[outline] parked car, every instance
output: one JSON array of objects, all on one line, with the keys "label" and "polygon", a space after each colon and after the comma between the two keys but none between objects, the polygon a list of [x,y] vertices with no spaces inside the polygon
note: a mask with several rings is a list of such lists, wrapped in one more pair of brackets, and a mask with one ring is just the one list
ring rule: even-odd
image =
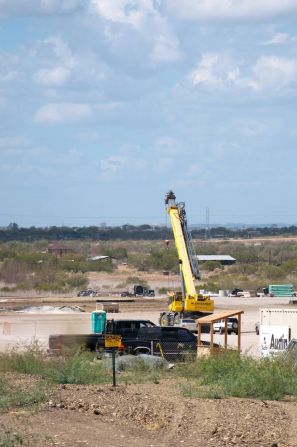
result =
[{"label": "parked car", "polygon": [[134,285],[133,291],[135,296],[145,296],[154,297],[155,295],[155,291],[152,289],[148,289],[148,288],[141,285]]},{"label": "parked car", "polygon": [[82,290],[78,292],[77,296],[79,297],[84,296],[88,296],[95,297],[97,294],[97,292],[91,289],[85,289],[87,290]]},{"label": "parked car", "polygon": [[[238,322],[237,318],[233,317],[231,317],[227,319],[227,333],[230,334],[233,332],[233,333],[238,334]],[[214,332],[218,332],[221,334],[223,334],[225,330],[225,320],[220,320],[216,322],[213,325]]]},{"label": "parked car", "polygon": [[147,289],[147,296],[151,297],[155,297],[155,291],[153,289],[149,289],[148,291]]},{"label": "parked car", "polygon": [[190,318],[182,318],[175,323],[174,322],[174,326],[179,327],[185,328],[192,332],[198,332],[197,320]]},{"label": "parked car", "polygon": [[130,291],[126,291],[121,293],[121,297],[132,297],[136,296],[134,294],[129,292]]},{"label": "parked car", "polygon": [[130,291],[125,291],[121,293],[121,297],[145,297],[145,296],[150,297],[155,297],[155,291],[152,289],[148,289],[145,287],[141,285],[135,285],[133,288],[133,293],[129,292]]},{"label": "parked car", "polygon": [[230,296],[242,296],[244,295],[243,290],[244,289],[238,288],[234,288],[231,292]]}]

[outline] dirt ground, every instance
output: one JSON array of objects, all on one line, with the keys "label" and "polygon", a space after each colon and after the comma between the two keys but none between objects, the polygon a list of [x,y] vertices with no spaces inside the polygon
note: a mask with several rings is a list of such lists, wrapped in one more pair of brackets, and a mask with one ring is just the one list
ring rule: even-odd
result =
[{"label": "dirt ground", "polygon": [[[237,446],[262,447],[296,447],[297,439],[297,401],[274,402],[248,399],[199,399],[182,397],[179,387],[169,380],[158,383],[131,385],[120,385],[113,389],[110,385],[98,386],[59,385],[50,395],[47,402],[37,410],[21,410],[15,409],[9,412],[0,414],[0,435],[6,433],[23,434],[23,445],[36,446],[61,446],[70,447],[74,446],[109,447],[170,447],[174,446],[203,447]],[[13,378],[14,382],[36,380],[27,377],[17,376]]]}]

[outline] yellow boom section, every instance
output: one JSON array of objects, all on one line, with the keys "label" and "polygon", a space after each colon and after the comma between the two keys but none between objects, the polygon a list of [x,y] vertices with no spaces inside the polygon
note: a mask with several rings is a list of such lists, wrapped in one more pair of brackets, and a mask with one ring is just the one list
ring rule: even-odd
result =
[{"label": "yellow boom section", "polygon": [[193,297],[197,297],[195,286],[188,254],[184,236],[181,224],[181,220],[179,215],[179,211],[177,207],[169,207],[168,212],[170,216],[176,246],[179,258],[182,262],[181,266],[182,270],[185,287],[186,295]]}]

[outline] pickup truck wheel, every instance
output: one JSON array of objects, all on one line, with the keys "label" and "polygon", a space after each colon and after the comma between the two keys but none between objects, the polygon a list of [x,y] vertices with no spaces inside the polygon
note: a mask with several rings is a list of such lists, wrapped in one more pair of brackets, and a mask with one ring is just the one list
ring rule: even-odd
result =
[{"label": "pickup truck wheel", "polygon": [[223,334],[224,332],[224,328],[220,328],[219,331],[220,334]]}]

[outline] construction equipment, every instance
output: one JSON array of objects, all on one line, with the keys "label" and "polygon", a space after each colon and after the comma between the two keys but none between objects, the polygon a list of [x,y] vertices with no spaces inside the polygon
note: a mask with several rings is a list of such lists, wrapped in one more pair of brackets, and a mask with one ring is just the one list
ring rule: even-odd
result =
[{"label": "construction equipment", "polygon": [[170,324],[170,319],[176,321],[179,317],[190,316],[197,317],[212,313],[214,309],[214,301],[207,295],[197,294],[195,286],[195,279],[200,280],[200,275],[197,257],[192,242],[191,235],[187,227],[187,220],[184,202],[177,203],[175,194],[170,190],[165,197],[165,202],[172,226],[176,248],[178,253],[181,281],[181,285],[182,291],[169,293],[169,312],[160,315],[160,320],[161,324]]}]

